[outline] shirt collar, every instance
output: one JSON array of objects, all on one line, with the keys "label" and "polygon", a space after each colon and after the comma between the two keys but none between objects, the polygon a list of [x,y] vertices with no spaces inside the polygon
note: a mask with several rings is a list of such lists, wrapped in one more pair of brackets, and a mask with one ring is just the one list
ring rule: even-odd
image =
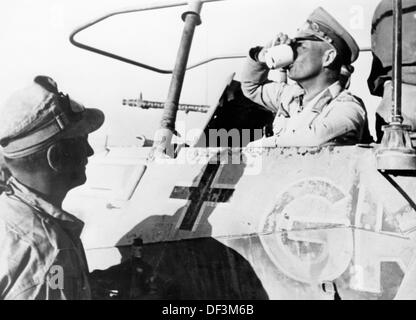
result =
[{"label": "shirt collar", "polygon": [[37,211],[42,219],[46,220],[52,217],[55,221],[59,223],[61,227],[70,232],[74,237],[79,238],[84,227],[84,223],[80,220],[71,214],[57,207],[43,199],[38,195],[29,189],[15,178],[11,177],[8,181],[8,189],[7,194],[14,196],[23,202]]},{"label": "shirt collar", "polygon": [[341,92],[343,89],[339,81],[334,82],[332,85],[327,88],[330,92],[332,94],[333,98],[337,97]]},{"label": "shirt collar", "polygon": [[314,112],[321,113],[323,109],[327,104],[338,96],[342,90],[342,86],[340,85],[339,81],[337,81],[330,86],[322,91],[308,103],[311,105],[311,110]]}]

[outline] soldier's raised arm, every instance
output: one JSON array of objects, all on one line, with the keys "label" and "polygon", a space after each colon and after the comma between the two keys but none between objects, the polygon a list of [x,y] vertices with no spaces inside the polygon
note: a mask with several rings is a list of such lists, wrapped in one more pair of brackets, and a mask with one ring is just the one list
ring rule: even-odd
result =
[{"label": "soldier's raised arm", "polygon": [[248,56],[246,59],[241,75],[242,90],[245,96],[258,104],[263,106],[274,113],[276,113],[278,109],[278,100],[286,84],[283,82],[277,82],[268,79],[270,68],[266,62],[266,53],[269,48],[283,44],[289,45],[292,41],[286,34],[280,33],[263,47],[257,47],[250,49]]}]

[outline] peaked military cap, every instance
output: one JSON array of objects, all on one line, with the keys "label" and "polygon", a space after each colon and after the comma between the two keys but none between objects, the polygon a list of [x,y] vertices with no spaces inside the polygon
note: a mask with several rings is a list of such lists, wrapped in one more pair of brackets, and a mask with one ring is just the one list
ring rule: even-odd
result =
[{"label": "peaked military cap", "polygon": [[314,36],[333,45],[342,58],[345,64],[351,64],[359,57],[359,48],[355,40],[345,28],[332,16],[324,9],[319,7],[311,13],[306,22],[298,31],[296,38],[311,36]]},{"label": "peaked military cap", "polygon": [[31,85],[14,93],[4,104],[0,106],[0,146],[5,157],[12,158],[21,158],[47,148],[60,139],[77,137],[86,135],[98,129],[104,123],[104,116],[103,112],[97,109],[87,108],[59,91],[56,83],[52,78],[44,76],[37,76]]}]

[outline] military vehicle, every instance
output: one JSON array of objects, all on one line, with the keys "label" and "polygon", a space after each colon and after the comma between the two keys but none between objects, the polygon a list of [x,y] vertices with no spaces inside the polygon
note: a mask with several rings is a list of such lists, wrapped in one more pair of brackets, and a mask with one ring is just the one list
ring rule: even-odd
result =
[{"label": "military vehicle", "polygon": [[[282,148],[246,149],[244,144],[255,139],[258,133],[262,134],[273,120],[273,115],[243,96],[238,80],[232,76],[224,80],[224,90],[217,99],[218,103],[209,107],[205,124],[192,143],[179,143],[171,139],[176,134],[174,122],[194,31],[199,22],[202,4],[209,1],[191,1],[184,13],[184,31],[174,70],[164,70],[119,56],[76,41],[75,36],[87,28],[109,17],[124,13],[188,5],[186,1],[170,2],[115,12],[95,20],[75,30],[70,37],[72,43],[78,47],[156,72],[173,74],[165,109],[160,135],[150,142],[141,136],[142,146],[127,148],[108,147],[92,158],[87,168],[88,182],[70,194],[65,203],[66,208],[85,221],[82,238],[95,285],[94,290],[97,298],[117,299],[125,296],[126,286],[121,274],[114,275],[114,268],[130,258],[130,247],[137,238],[142,240],[140,292],[126,297],[149,299],[394,299],[405,282],[405,277],[416,254],[415,238],[416,230],[416,196],[415,161],[413,149],[407,145],[400,149],[383,144],[345,146],[329,145],[313,148]],[[187,68],[192,68],[217,59],[240,59],[242,55],[231,55],[206,59]],[[393,124],[392,135],[400,131],[400,124]],[[140,99],[124,103],[140,106]]]}]

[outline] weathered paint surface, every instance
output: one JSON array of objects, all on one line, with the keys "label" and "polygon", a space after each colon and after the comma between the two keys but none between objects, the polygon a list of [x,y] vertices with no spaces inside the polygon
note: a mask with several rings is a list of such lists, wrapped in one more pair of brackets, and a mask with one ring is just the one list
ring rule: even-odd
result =
[{"label": "weathered paint surface", "polygon": [[[83,235],[91,269],[103,269],[118,263],[124,256],[123,251],[113,247],[129,244],[134,237],[141,236],[146,244],[145,258],[157,271],[185,284],[181,297],[201,298],[280,299],[324,299],[333,298],[321,289],[321,283],[334,282],[342,299],[391,299],[395,297],[416,251],[414,236],[416,229],[416,213],[411,199],[416,199],[416,178],[408,176],[385,176],[375,169],[374,149],[355,147],[328,147],[321,150],[280,149],[238,153],[225,150],[184,149],[177,159],[149,163],[130,199],[119,202],[115,209],[108,206],[109,199],[97,197],[96,202],[81,199],[81,191],[74,193],[67,203],[68,208],[78,209],[87,226]],[[222,161],[216,162],[219,153]]]}]

